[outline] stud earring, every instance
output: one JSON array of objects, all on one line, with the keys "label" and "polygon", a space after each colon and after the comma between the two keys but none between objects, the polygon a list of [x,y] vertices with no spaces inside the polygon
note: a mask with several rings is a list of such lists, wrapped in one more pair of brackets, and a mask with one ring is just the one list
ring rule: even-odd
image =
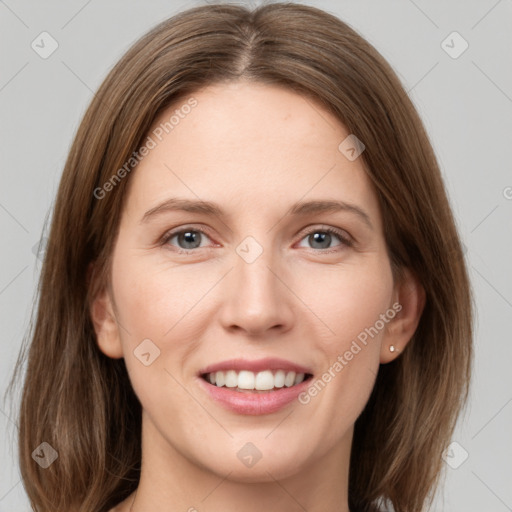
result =
[{"label": "stud earring", "polygon": [[396,349],[395,349],[394,345],[390,345],[389,350],[391,352],[395,352]]}]

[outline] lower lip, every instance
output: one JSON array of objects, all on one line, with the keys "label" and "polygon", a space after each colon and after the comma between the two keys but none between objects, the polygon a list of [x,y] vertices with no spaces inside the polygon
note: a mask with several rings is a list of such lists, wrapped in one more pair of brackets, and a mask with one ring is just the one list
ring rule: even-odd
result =
[{"label": "lower lip", "polygon": [[312,378],[310,377],[299,384],[289,387],[285,387],[275,390],[262,393],[241,392],[236,391],[232,388],[220,387],[209,383],[201,377],[198,377],[201,386],[209,395],[214,400],[227,409],[240,414],[253,415],[260,415],[274,413],[287,405],[297,398],[300,393],[304,391],[309,385]]}]

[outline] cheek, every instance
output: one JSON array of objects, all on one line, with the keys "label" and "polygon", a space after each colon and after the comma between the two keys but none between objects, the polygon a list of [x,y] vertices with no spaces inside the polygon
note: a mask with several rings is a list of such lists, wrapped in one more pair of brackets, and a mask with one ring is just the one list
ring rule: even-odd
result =
[{"label": "cheek", "polygon": [[333,267],[330,271],[317,274],[314,279],[304,277],[307,284],[303,292],[304,296],[308,296],[307,304],[329,329],[323,339],[327,343],[326,352],[331,352],[335,349],[341,350],[361,333],[375,325],[381,314],[385,314],[389,307],[393,289],[393,280],[390,267],[383,261],[375,259],[365,265],[346,267]]},{"label": "cheek", "polygon": [[[186,268],[179,265],[172,265],[159,259],[157,263],[151,258],[143,257],[140,253],[120,250],[121,258],[114,259],[113,284],[121,325],[120,334],[127,367],[134,388],[142,399],[152,401],[146,394],[147,390],[160,389],[163,382],[167,386],[178,386],[165,370],[176,373],[176,377],[181,381],[180,373],[183,368],[176,368],[176,361],[187,361],[191,353],[197,349],[201,339],[201,332],[208,323],[205,318],[208,312],[200,301],[213,286],[217,277],[208,272],[204,279],[197,268],[192,265]],[[145,347],[149,348],[150,360],[157,354],[150,366],[146,366],[135,356],[148,352]]]},{"label": "cheek", "polygon": [[127,255],[113,262],[116,266],[113,275],[114,291],[119,312],[126,325],[128,331],[150,338],[161,339],[199,300],[204,292],[203,288],[209,283],[203,283],[199,277],[197,271],[185,271],[178,266],[168,266],[154,263],[151,258],[145,258],[140,255],[135,254],[131,256]]},{"label": "cheek", "polygon": [[325,293],[316,295],[314,304],[309,303],[311,308],[333,332],[322,329],[327,335],[316,337],[316,349],[324,355],[322,372],[316,376],[313,383],[302,398],[304,403],[308,403],[320,423],[333,427],[323,433],[330,442],[335,442],[340,432],[345,432],[361,413],[373,389],[380,362],[380,340],[385,328],[381,317],[389,311],[393,288],[393,280],[390,268],[385,263],[376,260],[364,266],[339,269],[335,269],[330,276],[324,276],[315,284],[322,285]]},{"label": "cheek", "polygon": [[121,326],[120,333],[126,366],[134,391],[148,413],[162,414],[162,396],[174,396],[173,400],[168,400],[169,408],[165,414],[177,414],[184,406],[186,399],[181,388],[175,379],[181,382],[182,378],[171,360],[183,361],[186,357],[189,350],[193,350],[195,344],[182,341],[199,338],[190,329],[196,324],[188,321],[196,312],[193,306],[205,292],[197,275],[195,283],[187,277],[190,273],[182,273],[179,268],[164,268],[150,263],[150,259],[119,249],[120,258],[114,260],[113,285]]}]

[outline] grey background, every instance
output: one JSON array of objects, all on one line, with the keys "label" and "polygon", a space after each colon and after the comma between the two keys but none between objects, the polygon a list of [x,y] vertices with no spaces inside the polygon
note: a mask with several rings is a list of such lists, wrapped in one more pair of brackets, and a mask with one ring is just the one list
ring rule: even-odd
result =
[{"label": "grey background", "polygon": [[[457,443],[449,460],[454,465],[460,464],[466,451],[469,457],[456,469],[446,465],[446,480],[431,510],[451,512],[512,511],[512,345],[509,332],[512,309],[512,275],[509,269],[512,256],[512,171],[512,69],[512,0],[450,1],[404,0],[344,1],[312,0],[302,3],[320,7],[340,17],[373,44],[396,70],[422,116],[440,163],[452,205],[464,243],[477,306],[474,378],[468,410],[459,423],[453,438]],[[161,20],[202,2],[83,0],[41,2],[0,0],[0,174],[0,227],[3,241],[0,258],[0,309],[1,323],[0,392],[7,386],[29,318],[41,265],[34,248],[39,241],[45,218],[53,204],[66,155],[84,111],[107,72],[136,39]],[[16,428],[8,404],[1,403],[0,416],[0,512],[29,511],[28,503],[20,480],[14,436]],[[44,60],[30,46],[43,30],[49,32],[59,45],[52,55]],[[467,50],[455,60],[446,53],[441,43],[455,30],[470,44]],[[448,39],[453,51],[461,48],[459,42]]]}]

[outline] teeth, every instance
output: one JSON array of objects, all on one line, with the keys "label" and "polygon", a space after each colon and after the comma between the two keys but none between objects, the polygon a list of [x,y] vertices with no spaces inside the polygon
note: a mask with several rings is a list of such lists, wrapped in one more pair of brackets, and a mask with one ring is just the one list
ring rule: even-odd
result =
[{"label": "teeth", "polygon": [[283,370],[279,370],[275,373],[274,378],[274,385],[276,388],[280,388],[284,387],[286,374]]},{"label": "teeth", "polygon": [[221,387],[225,385],[225,374],[222,372],[216,372],[215,379],[216,385],[219,387]]},{"label": "teeth", "polygon": [[305,374],[292,371],[279,370],[275,371],[267,370],[255,373],[250,371],[243,370],[238,372],[234,370],[220,371],[208,373],[206,376],[207,381],[219,387],[237,388],[240,390],[255,390],[264,391],[271,390],[275,388],[289,387],[299,384],[304,380]]},{"label": "teeth", "polygon": [[305,376],[305,374],[303,373],[299,373],[298,375],[297,373],[294,379],[293,385],[295,385],[299,384],[304,380]]},{"label": "teeth", "polygon": [[237,373],[235,371],[231,370],[225,373],[225,386],[228,387],[237,387],[238,381]]}]

